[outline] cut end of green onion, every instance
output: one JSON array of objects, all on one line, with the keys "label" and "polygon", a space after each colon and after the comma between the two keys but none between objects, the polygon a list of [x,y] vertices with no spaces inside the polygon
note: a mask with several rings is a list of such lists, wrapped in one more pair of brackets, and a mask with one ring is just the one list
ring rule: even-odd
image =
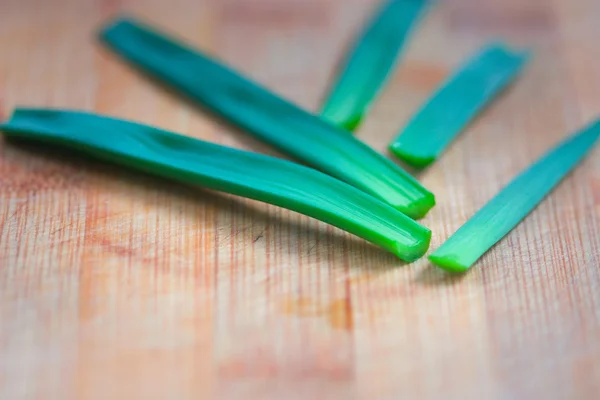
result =
[{"label": "cut end of green onion", "polygon": [[423,169],[427,167],[435,161],[435,157],[431,156],[420,156],[414,152],[410,152],[404,151],[403,146],[396,142],[390,145],[389,149],[394,155],[407,164],[411,166],[416,168]]},{"label": "cut end of green onion", "polygon": [[462,264],[458,261],[450,257],[430,255],[428,258],[432,263],[441,268],[449,272],[456,273],[462,273],[468,271],[469,267]]},{"label": "cut end of green onion", "polygon": [[411,204],[410,207],[402,208],[400,211],[406,215],[413,219],[420,219],[426,216],[426,215],[436,204],[435,196],[432,193],[428,192],[423,194],[423,197],[419,200]]},{"label": "cut end of green onion", "polygon": [[395,255],[407,262],[412,262],[417,260],[424,256],[428,250],[430,245],[431,239],[431,230],[423,231],[419,242],[415,243],[411,248],[408,248],[404,245],[398,246],[398,249]]},{"label": "cut end of green onion", "polygon": [[360,116],[356,116],[355,118],[342,122],[339,123],[339,126],[345,130],[349,131],[350,132],[354,132],[358,128],[362,121],[362,115]]},{"label": "cut end of green onion", "polygon": [[141,23],[135,20],[127,15],[121,15],[110,21],[105,25],[100,27],[97,33],[99,40],[105,43],[110,43],[113,37],[117,37],[122,32],[131,32],[135,33],[131,28]]}]

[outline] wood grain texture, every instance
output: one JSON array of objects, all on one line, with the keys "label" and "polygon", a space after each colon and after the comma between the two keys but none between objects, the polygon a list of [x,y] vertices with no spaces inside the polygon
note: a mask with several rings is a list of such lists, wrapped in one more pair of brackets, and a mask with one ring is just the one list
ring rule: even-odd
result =
[{"label": "wood grain texture", "polygon": [[[600,389],[600,152],[598,148],[541,206],[464,277],[450,279],[423,260],[408,266],[358,239],[309,218],[257,202],[184,187],[47,148],[0,142],[0,399],[372,399],[596,399]],[[305,108],[316,110],[342,51],[376,0],[1,0],[0,5],[0,110],[6,114],[16,105],[77,108],[132,119],[227,145],[278,154],[144,79],[94,42],[94,32],[106,18],[124,11],[146,18],[208,51]],[[551,146],[600,112],[600,3],[595,0],[450,0],[440,2],[413,37],[399,68],[357,136],[381,151],[447,73],[488,40],[501,36],[514,45],[533,47],[536,55],[522,77],[467,130],[439,162],[418,177],[436,193],[439,204],[424,221],[432,229],[434,249],[516,174]]]}]

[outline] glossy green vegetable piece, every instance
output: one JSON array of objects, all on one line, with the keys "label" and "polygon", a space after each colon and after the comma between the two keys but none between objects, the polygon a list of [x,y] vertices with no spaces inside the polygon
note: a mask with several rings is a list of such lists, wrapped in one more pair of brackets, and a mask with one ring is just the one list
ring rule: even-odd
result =
[{"label": "glossy green vegetable piece", "polygon": [[412,177],[392,162],[344,131],[278,97],[214,61],[139,23],[126,19],[120,19],[105,27],[101,34],[103,41],[120,55],[146,72],[158,78],[262,140],[268,142],[296,158],[332,176],[342,180],[389,204],[412,218],[422,218],[435,204],[434,196],[423,187]]},{"label": "glossy green vegetable piece", "polygon": [[501,44],[491,44],[466,63],[451,77],[444,83],[438,91],[411,120],[403,131],[389,146],[390,151],[407,163],[418,168],[423,168],[435,161],[438,157],[476,115],[500,93],[518,74],[529,59],[528,53],[513,52]]},{"label": "glossy green vegetable piece", "polygon": [[321,112],[322,117],[347,130],[352,131],[356,129],[388,79],[395,66],[406,41],[413,29],[420,20],[431,2],[430,0],[384,0],[369,22],[344,61],[344,69],[331,89]]},{"label": "glossy green vegetable piece", "polygon": [[600,119],[588,126],[579,133],[568,138],[542,157],[534,164],[515,179],[477,213],[428,258],[435,264],[444,269],[454,272],[462,272],[468,269],[490,248],[508,233],[540,203],[545,197],[586,155],[590,151],[600,135]]},{"label": "glossy green vegetable piece", "polygon": [[274,204],[316,218],[361,237],[391,252],[405,261],[412,261],[422,256],[428,249],[431,233],[428,229],[384,203],[345,183],[313,169],[281,159],[218,145],[132,122],[82,112],[38,109],[16,109],[10,120],[0,126],[8,137],[51,142],[73,148],[92,156],[143,171],[175,180]]}]

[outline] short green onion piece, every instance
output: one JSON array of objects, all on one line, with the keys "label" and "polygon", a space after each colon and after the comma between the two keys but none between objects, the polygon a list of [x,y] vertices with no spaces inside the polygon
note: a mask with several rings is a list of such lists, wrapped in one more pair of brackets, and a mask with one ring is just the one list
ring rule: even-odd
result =
[{"label": "short green onion piece", "polygon": [[354,45],[344,61],[344,69],[332,86],[321,113],[322,117],[347,130],[354,131],[361,122],[364,116],[391,74],[409,35],[424,14],[431,0],[384,0],[358,37]]},{"label": "short green onion piece", "polygon": [[422,256],[428,249],[431,234],[430,230],[384,203],[341,181],[308,167],[273,157],[226,147],[132,122],[78,111],[24,108],[15,110],[10,120],[0,125],[0,129],[10,138],[47,142],[71,148],[100,159],[174,180],[269,203],[305,214],[345,230],[377,245],[406,261],[412,261]]},{"label": "short green onion piece", "polygon": [[423,168],[433,163],[476,115],[517,76],[529,59],[529,53],[511,51],[504,45],[494,43],[486,47],[466,63],[451,77],[446,81],[432,98],[415,114],[401,133],[389,146],[390,151],[406,163],[417,168]]},{"label": "short green onion piece", "polygon": [[463,272],[469,269],[483,254],[508,233],[540,203],[545,197],[588,153],[600,136],[600,120],[597,120],[578,133],[565,140],[543,156],[535,163],[516,178],[469,220],[439,248],[429,256],[430,260],[439,267],[452,272]]},{"label": "short green onion piece", "polygon": [[415,179],[392,162],[346,132],[282,99],[205,56],[133,20],[123,18],[112,22],[102,30],[101,37],[106,44],[122,57],[146,72],[168,84],[202,105],[241,127],[258,138],[271,144],[299,160],[336,178],[340,179],[389,204],[412,218],[421,218],[435,205],[435,197]]}]

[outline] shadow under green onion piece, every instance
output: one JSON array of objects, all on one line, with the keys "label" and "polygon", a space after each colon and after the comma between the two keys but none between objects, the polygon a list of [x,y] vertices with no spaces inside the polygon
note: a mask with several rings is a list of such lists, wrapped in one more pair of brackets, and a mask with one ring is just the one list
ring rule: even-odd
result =
[{"label": "shadow under green onion piece", "polygon": [[439,88],[437,92],[411,119],[408,124],[395,140],[389,146],[390,151],[406,163],[417,168],[423,168],[433,163],[479,112],[487,105],[511,82],[515,79],[529,59],[529,53],[512,51],[503,45],[495,43],[487,46],[467,62]]},{"label": "shadow under green onion piece", "polygon": [[384,0],[370,19],[347,55],[339,76],[331,88],[321,111],[321,117],[349,131],[354,131],[359,125],[363,118],[392,73],[407,40],[414,28],[420,21],[432,2],[431,0]]},{"label": "shadow under green onion piece", "polygon": [[160,80],[250,133],[259,139],[269,143],[295,158],[334,177],[342,180],[383,201],[412,218],[422,218],[435,204],[434,196],[409,174],[392,162],[343,130],[301,109],[209,58],[139,22],[126,18],[120,18],[105,26],[100,35],[103,42],[123,58],[147,73]]},{"label": "shadow under green onion piece", "polygon": [[600,136],[600,119],[565,140],[543,156],[531,166],[517,177],[469,220],[451,237],[429,256],[430,260],[439,267],[454,272],[463,272],[467,270],[489,249],[508,233],[540,203],[551,190],[586,156]]},{"label": "shadow under green onion piece", "polygon": [[420,258],[428,250],[431,234],[430,230],[384,203],[345,183],[311,168],[277,158],[218,145],[133,122],[78,111],[24,108],[15,110],[11,118],[0,126],[5,135],[10,138],[48,142],[72,148],[91,156],[142,171],[174,180],[269,203],[313,217],[363,238],[394,254],[402,260],[409,262]]}]

